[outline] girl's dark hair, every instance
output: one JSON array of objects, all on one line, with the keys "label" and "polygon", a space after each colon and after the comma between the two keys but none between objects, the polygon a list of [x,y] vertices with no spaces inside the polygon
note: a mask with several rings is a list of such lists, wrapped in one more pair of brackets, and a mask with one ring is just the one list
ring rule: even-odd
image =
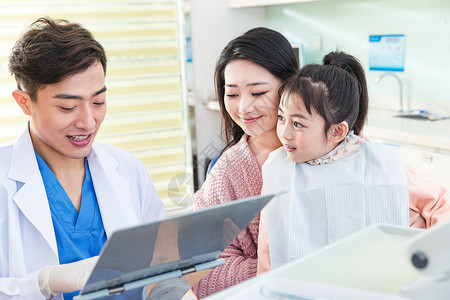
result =
[{"label": "girl's dark hair", "polygon": [[283,35],[276,31],[263,27],[259,27],[250,30],[229,42],[221,53],[217,61],[215,71],[215,87],[222,114],[222,129],[225,139],[228,144],[223,151],[237,143],[240,139],[244,132],[240,126],[234,122],[226,110],[224,101],[225,89],[225,83],[224,72],[226,67],[231,61],[241,59],[248,60],[261,66],[267,70],[273,75],[283,81],[295,74],[299,68],[297,59],[294,51],[291,45]]},{"label": "girl's dark hair", "polygon": [[69,76],[77,74],[86,70],[97,62],[101,63],[106,74],[106,56],[103,47],[93,37],[91,33],[79,24],[71,23],[66,20],[53,20],[46,16],[35,21],[16,43],[12,50],[9,59],[9,72],[15,76],[18,89],[28,92],[32,100],[36,100],[37,92],[46,85],[60,82]]},{"label": "girl's dark hair", "polygon": [[353,130],[355,134],[360,134],[362,130],[367,116],[368,108],[368,96],[367,85],[364,71],[362,65],[355,57],[340,51],[336,52],[331,52],[324,57],[323,61],[323,65],[314,64],[306,65],[295,75],[283,84],[280,89],[280,95],[283,94],[283,103],[288,98],[299,96],[304,102],[306,108],[309,114],[313,110],[323,117],[325,121],[325,135],[332,125],[345,121],[349,124],[349,130]]}]

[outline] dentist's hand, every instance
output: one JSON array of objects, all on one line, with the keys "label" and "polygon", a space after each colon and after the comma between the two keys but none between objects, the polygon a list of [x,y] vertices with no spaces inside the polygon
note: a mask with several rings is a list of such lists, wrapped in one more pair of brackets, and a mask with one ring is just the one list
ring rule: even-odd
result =
[{"label": "dentist's hand", "polygon": [[99,257],[97,256],[72,263],[67,264],[47,266],[40,271],[38,279],[41,292],[47,300],[60,293],[70,293],[82,289],[86,283]]}]

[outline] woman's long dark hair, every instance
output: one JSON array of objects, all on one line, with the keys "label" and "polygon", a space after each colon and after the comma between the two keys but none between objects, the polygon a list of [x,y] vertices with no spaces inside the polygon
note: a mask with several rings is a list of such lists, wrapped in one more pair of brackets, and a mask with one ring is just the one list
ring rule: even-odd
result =
[{"label": "woman's long dark hair", "polygon": [[226,110],[224,101],[225,89],[225,83],[224,72],[227,65],[233,60],[242,59],[248,60],[263,67],[273,75],[283,81],[294,75],[299,69],[298,62],[294,51],[291,45],[283,35],[276,31],[263,27],[259,27],[250,30],[229,42],[221,53],[217,61],[215,71],[215,86],[217,98],[220,105],[222,116],[222,131],[227,145],[223,151],[237,143],[244,133],[243,129],[236,123],[232,119]]}]

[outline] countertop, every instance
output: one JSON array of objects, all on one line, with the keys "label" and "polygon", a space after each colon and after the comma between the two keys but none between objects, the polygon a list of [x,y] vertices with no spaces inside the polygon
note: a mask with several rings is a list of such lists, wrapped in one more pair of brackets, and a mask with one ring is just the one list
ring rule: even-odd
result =
[{"label": "countertop", "polygon": [[370,139],[377,140],[382,140],[385,142],[391,142],[397,144],[405,144],[419,147],[430,148],[435,151],[450,154],[450,119],[432,121],[426,120],[420,120],[396,117],[394,111],[377,109],[369,109],[368,119],[363,130],[363,135]]}]

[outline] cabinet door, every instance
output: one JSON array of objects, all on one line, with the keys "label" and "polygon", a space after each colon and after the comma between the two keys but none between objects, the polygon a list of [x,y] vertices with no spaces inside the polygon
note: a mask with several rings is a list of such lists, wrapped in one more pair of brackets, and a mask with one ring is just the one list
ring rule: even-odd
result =
[{"label": "cabinet door", "polygon": [[435,152],[425,149],[414,148],[406,146],[400,146],[400,151],[403,159],[408,165],[414,169],[417,174],[423,178],[428,180],[439,184],[443,186],[448,190],[450,190],[450,155]]}]

